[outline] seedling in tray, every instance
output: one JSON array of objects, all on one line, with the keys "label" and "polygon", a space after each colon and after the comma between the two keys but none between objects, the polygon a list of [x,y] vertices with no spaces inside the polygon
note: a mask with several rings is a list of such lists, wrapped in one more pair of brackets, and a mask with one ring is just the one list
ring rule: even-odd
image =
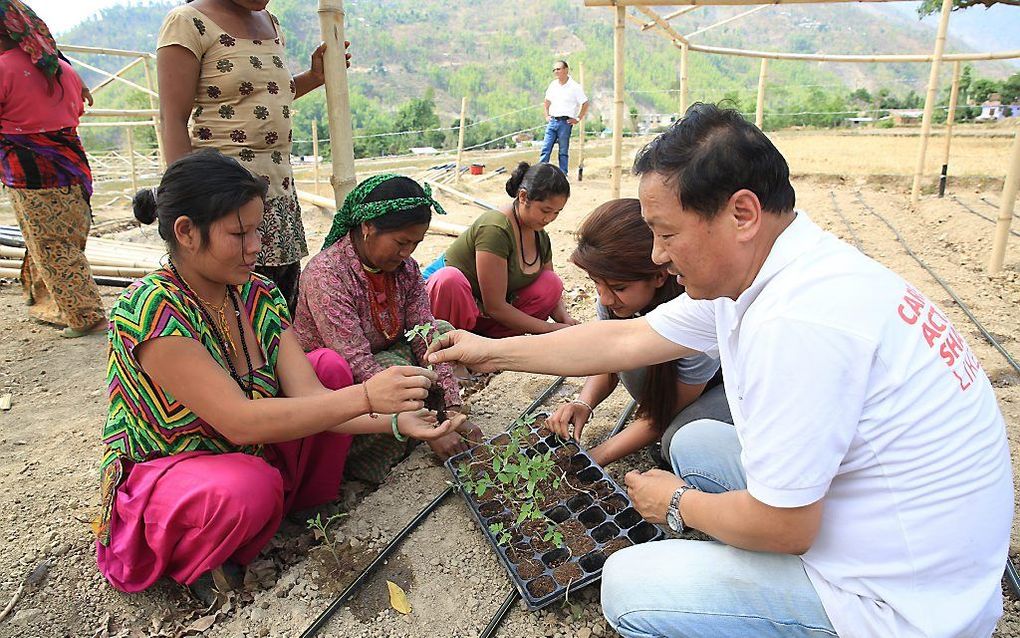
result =
[{"label": "seedling in tray", "polygon": [[662,532],[644,520],[631,505],[625,493],[576,443],[560,439],[544,426],[544,416],[529,415],[515,421],[508,431],[446,461],[474,515],[530,608],[541,608],[563,596],[567,587],[574,591],[599,578],[602,566],[609,555],[627,546],[661,538]]}]

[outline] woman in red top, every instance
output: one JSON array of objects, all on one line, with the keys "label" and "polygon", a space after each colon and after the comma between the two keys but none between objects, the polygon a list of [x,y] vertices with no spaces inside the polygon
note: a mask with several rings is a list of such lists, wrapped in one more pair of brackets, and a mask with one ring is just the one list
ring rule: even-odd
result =
[{"label": "woman in red top", "polygon": [[106,315],[84,251],[91,220],[92,179],[85,153],[76,130],[83,108],[81,80],[66,62],[58,58],[55,42],[44,22],[19,0],[0,1],[0,180],[6,185],[27,249],[21,272],[22,285],[31,316],[45,322],[65,326],[63,337],[77,337],[106,328]]}]

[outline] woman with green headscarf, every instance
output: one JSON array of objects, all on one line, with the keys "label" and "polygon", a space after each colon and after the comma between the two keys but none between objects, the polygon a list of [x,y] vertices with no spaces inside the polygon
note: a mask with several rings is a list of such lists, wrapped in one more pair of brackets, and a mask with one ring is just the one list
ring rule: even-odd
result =
[{"label": "woman with green headscarf", "polygon": [[[418,337],[405,334],[420,324],[432,326],[431,335],[453,329],[449,324],[434,319],[418,264],[410,257],[428,229],[432,213],[446,214],[432,197],[430,188],[401,175],[385,174],[366,179],[349,194],[337,214],[321,252],[310,260],[302,273],[293,328],[306,352],[321,348],[333,349],[350,364],[356,383],[392,365],[424,365],[425,341]],[[409,444],[387,436],[361,435],[355,437],[346,465],[346,476],[380,484],[392,466],[410,452]],[[433,408],[458,413],[462,408],[459,387],[450,365],[436,367],[442,397],[436,396]],[[481,437],[478,427],[467,421],[459,433],[452,433],[429,444],[442,459],[467,448],[462,434],[474,438]]]}]

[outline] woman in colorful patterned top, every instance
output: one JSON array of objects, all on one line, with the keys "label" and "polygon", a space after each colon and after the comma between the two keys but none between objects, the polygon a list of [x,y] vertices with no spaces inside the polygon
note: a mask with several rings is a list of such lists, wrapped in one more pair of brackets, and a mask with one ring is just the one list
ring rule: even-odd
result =
[{"label": "woman in colorful patterned top", "polygon": [[[673,435],[683,426],[695,420],[706,418],[733,423],[722,384],[718,359],[704,353],[648,367],[589,376],[577,399],[560,406],[548,420],[549,426],[562,436],[578,439],[599,404],[622,382],[627,390],[638,402],[637,419],[621,432],[591,449],[591,456],[602,466],[649,446],[655,463],[668,466],[668,455],[661,455],[661,449],[668,450]],[[599,320],[622,319],[643,316],[658,306],[681,295],[685,290],[665,267],[652,261],[653,234],[641,215],[639,199],[627,198],[609,201],[595,209],[583,222],[577,232],[577,246],[569,259],[592,279],[598,294],[595,310]]]},{"label": "woman in colorful patterned top", "polygon": [[[447,322],[435,322],[418,265],[411,256],[428,229],[433,210],[444,215],[442,207],[431,197],[431,190],[402,175],[383,174],[365,180],[348,195],[336,216],[321,252],[310,260],[301,276],[300,294],[293,329],[306,352],[325,347],[336,351],[350,364],[357,383],[392,365],[420,365],[427,347],[421,338],[406,334],[417,325],[431,325],[433,334],[453,330]],[[384,479],[390,468],[410,451],[410,446],[382,435],[355,437],[346,467],[347,476],[378,484]],[[459,388],[450,365],[436,367],[441,395],[433,407],[451,413],[462,412]],[[434,451],[444,459],[467,448],[465,441],[455,432],[429,443]],[[462,428],[468,436],[480,437],[479,429],[467,421]]]},{"label": "woman in colorful patterned top", "polygon": [[331,349],[304,354],[289,325],[290,315],[281,293],[269,280],[252,272],[259,246],[266,185],[234,160],[211,150],[185,156],[167,168],[156,195],[144,190],[135,199],[136,218],[147,224],[158,219],[160,236],[169,244],[170,263],[127,288],[114,306],[110,319],[109,384],[110,407],[103,438],[107,449],[102,464],[102,514],[96,524],[98,567],[114,587],[124,591],[142,591],[164,575],[187,585],[228,561],[243,564],[251,561],[272,536],[286,511],[311,507],[336,498],[352,434],[388,432],[402,441],[407,436],[428,440],[441,437],[462,424],[462,416],[436,426],[435,415],[422,409],[436,374],[421,367],[392,367],[354,386],[349,364]]},{"label": "woman in colorful patterned top", "polygon": [[243,166],[266,181],[269,188],[263,225],[263,245],[257,261],[258,271],[274,280],[285,296],[292,313],[296,302],[300,260],[308,254],[290,160],[292,101],[324,84],[322,45],[313,53],[310,70],[292,77],[287,67],[283,35],[276,17],[265,10],[269,0],[195,0],[170,11],[163,23],[157,42],[157,63],[163,143],[168,163],[198,148],[212,148],[240,160]]},{"label": "woman in colorful patterned top", "polygon": [[21,0],[0,0],[0,177],[7,188],[27,249],[20,276],[30,315],[40,321],[65,326],[62,336],[75,337],[104,329],[107,317],[84,252],[91,219],[92,176],[86,155],[76,131],[83,108],[81,80],[66,62],[59,59],[56,45],[45,24]]},{"label": "woman in colorful patterned top", "polygon": [[507,182],[506,191],[513,199],[498,210],[481,214],[426,271],[428,293],[432,310],[436,317],[448,321],[455,327],[491,337],[546,333],[577,323],[569,314],[562,301],[563,282],[553,271],[551,242],[545,227],[555,219],[566,203],[571,191],[566,177],[557,167],[547,164],[530,165],[522,161]]}]

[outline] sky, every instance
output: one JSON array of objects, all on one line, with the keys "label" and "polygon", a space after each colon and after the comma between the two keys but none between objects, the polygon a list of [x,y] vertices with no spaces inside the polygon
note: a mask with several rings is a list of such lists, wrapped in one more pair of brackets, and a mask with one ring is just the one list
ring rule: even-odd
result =
[{"label": "sky", "polygon": [[[958,29],[957,34],[976,49],[989,48],[993,50],[1020,49],[1020,28],[1015,28],[1020,22],[1020,7],[999,5],[987,10],[981,7],[974,7],[965,11],[953,12],[950,23],[950,31],[954,32],[954,24]],[[29,4],[47,23],[54,33],[59,34],[104,8],[119,4],[144,4],[148,0],[28,0]],[[918,3],[912,2],[893,2],[896,13],[909,15]],[[937,16],[930,16],[923,22],[930,23],[933,30],[936,25]]]}]

